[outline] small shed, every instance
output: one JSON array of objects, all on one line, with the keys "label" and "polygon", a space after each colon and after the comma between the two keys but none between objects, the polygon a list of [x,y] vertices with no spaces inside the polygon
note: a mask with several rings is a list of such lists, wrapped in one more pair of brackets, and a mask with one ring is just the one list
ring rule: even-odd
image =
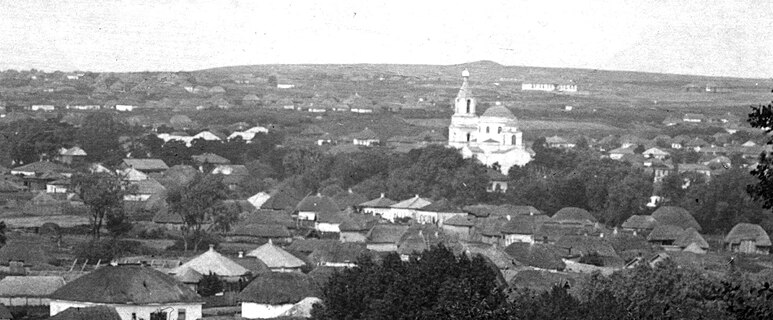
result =
[{"label": "small shed", "polygon": [[771,247],[771,241],[769,236],[760,225],[747,223],[739,223],[733,227],[724,240],[725,245],[727,249],[733,252],[746,253],[769,254]]}]

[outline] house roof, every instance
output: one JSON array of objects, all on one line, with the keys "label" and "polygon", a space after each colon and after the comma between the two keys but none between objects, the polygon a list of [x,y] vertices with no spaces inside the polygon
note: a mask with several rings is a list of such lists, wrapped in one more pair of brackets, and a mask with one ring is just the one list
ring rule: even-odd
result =
[{"label": "house roof", "polygon": [[24,187],[10,180],[0,180],[0,192],[8,193],[11,192],[20,192],[24,190]]},{"label": "house roof", "polygon": [[203,275],[197,271],[189,267],[184,267],[186,268],[177,269],[175,274],[172,276],[177,280],[183,283],[197,283],[202,279]]},{"label": "house roof", "polygon": [[684,229],[692,227],[698,231],[702,231],[702,228],[691,214],[686,210],[680,207],[670,206],[664,206],[655,210],[651,215],[659,224],[672,225],[678,226]]},{"label": "house roof", "polygon": [[617,148],[610,151],[609,150],[609,154],[634,154],[634,148],[628,147],[620,147],[622,148]]},{"label": "house roof", "polygon": [[356,232],[367,231],[371,229],[379,220],[379,218],[375,216],[354,213],[350,213],[339,226],[340,232],[348,231],[352,231]]},{"label": "house roof", "polygon": [[62,173],[71,172],[71,170],[60,164],[47,161],[39,161],[13,168],[12,171],[23,172],[33,172],[37,174],[50,173]]},{"label": "house roof", "polygon": [[673,244],[682,248],[686,248],[692,244],[698,245],[697,246],[702,249],[708,249],[709,245],[704,238],[700,235],[696,229],[692,228],[689,228],[684,230],[675,241]]},{"label": "house roof", "polygon": [[63,156],[87,156],[87,154],[82,148],[75,146],[74,147],[67,149],[63,149],[60,151],[60,155]]},{"label": "house roof", "polygon": [[578,254],[586,255],[594,252],[606,257],[619,257],[611,243],[604,238],[601,238],[597,236],[571,235],[564,235],[556,241],[555,246],[566,250],[566,252],[571,255]]},{"label": "house roof", "polygon": [[420,253],[428,249],[429,245],[422,232],[412,233],[409,232],[403,236],[398,244],[397,253],[403,255],[407,255]]},{"label": "house roof", "polygon": [[163,206],[155,214],[152,219],[153,222],[161,224],[183,224],[184,221],[181,215],[174,213],[169,210],[167,206]]},{"label": "house roof", "polygon": [[318,264],[326,262],[333,263],[355,263],[358,259],[360,255],[365,254],[369,252],[364,243],[346,243],[336,242],[336,244],[329,246],[316,249],[309,254],[308,258],[313,262]]},{"label": "house roof", "polygon": [[286,251],[276,246],[270,241],[269,242],[255,249],[247,254],[247,256],[252,256],[257,258],[264,262],[270,269],[281,268],[299,268],[305,265],[305,262]]},{"label": "house roof", "polygon": [[597,221],[595,217],[588,212],[587,210],[575,207],[565,207],[556,212],[550,219],[557,222],[584,223],[588,222],[593,223]]},{"label": "house roof", "polygon": [[360,207],[381,208],[387,208],[397,203],[396,201],[390,199],[385,197],[384,194],[380,194],[382,195],[378,198],[368,201],[359,204]]},{"label": "house roof", "polygon": [[149,178],[149,176],[141,171],[138,170],[133,168],[127,168],[123,170],[119,173],[122,175],[122,179],[130,181],[138,181],[145,180]]},{"label": "house roof", "polygon": [[649,215],[634,215],[625,220],[621,226],[622,228],[631,229],[651,229],[655,227],[658,223],[656,219]]},{"label": "house roof", "polygon": [[42,297],[47,296],[66,284],[65,283],[65,279],[59,276],[7,276],[0,281],[0,297]]},{"label": "house roof", "polygon": [[556,248],[551,245],[536,243],[515,242],[504,249],[505,253],[517,261],[524,265],[543,269],[562,270],[566,267],[560,256],[556,253]]},{"label": "house roof", "polygon": [[194,161],[198,163],[221,164],[230,164],[231,161],[223,157],[213,153],[203,153],[205,154],[195,155],[191,157]]},{"label": "house roof", "polygon": [[98,306],[93,306],[81,308],[75,307],[71,307],[48,318],[48,320],[122,320],[120,316],[114,307],[102,305],[96,305]]},{"label": "house roof", "polygon": [[149,267],[129,265],[120,265],[118,266],[107,266],[101,267],[92,272],[82,276],[63,286],[50,295],[51,299],[70,301],[75,301],[110,304],[149,304],[191,302],[201,302],[201,298],[191,289],[168,275]]},{"label": "house roof", "polygon": [[261,238],[289,238],[292,236],[287,227],[279,224],[239,224],[228,234],[238,236],[249,236]]},{"label": "house roof", "polygon": [[284,186],[269,193],[270,197],[261,205],[261,209],[284,210],[290,208],[295,208],[303,198],[299,195],[297,191],[291,187]]},{"label": "house roof", "polygon": [[210,247],[209,250],[176,268],[171,270],[170,273],[177,273],[184,270],[185,268],[189,268],[203,274],[215,273],[219,276],[226,277],[240,277],[248,274],[250,271],[243,267],[232,260],[215,251],[213,247]]},{"label": "house roof", "polygon": [[260,209],[251,211],[242,213],[240,223],[245,224],[254,224],[277,225],[281,225],[289,229],[295,228],[295,224],[289,212],[278,212],[274,210]]},{"label": "house roof", "polygon": [[352,139],[363,140],[373,140],[378,139],[378,135],[372,130],[368,128],[365,128],[365,129],[359,132],[352,135],[351,137]]},{"label": "house roof", "polygon": [[753,240],[757,246],[771,246],[771,241],[769,236],[761,226],[757,224],[743,223],[737,223],[730,231],[724,239],[724,243],[737,244],[745,240]]},{"label": "house roof", "polygon": [[317,287],[311,277],[303,273],[291,272],[267,272],[259,275],[246,287],[240,292],[237,299],[243,302],[252,302],[260,304],[279,305],[296,303],[308,297],[316,297],[320,296]]},{"label": "house roof", "polygon": [[164,171],[170,168],[167,165],[163,160],[159,159],[123,159],[123,164],[129,167],[142,171]]},{"label": "house roof", "polygon": [[467,214],[457,206],[452,203],[446,199],[441,199],[423,207],[421,207],[421,211],[435,212],[440,213],[452,213]]},{"label": "house roof", "polygon": [[511,217],[509,221],[500,229],[503,234],[521,234],[532,235],[536,233],[539,229],[543,223],[549,219],[546,215],[517,215]]},{"label": "house roof", "polygon": [[244,257],[242,258],[235,258],[233,259],[236,263],[249,270],[250,270],[253,275],[256,275],[263,272],[271,272],[271,269],[261,260],[254,257]]},{"label": "house roof", "polygon": [[335,247],[341,242],[337,240],[325,239],[319,239],[309,238],[307,239],[296,239],[288,246],[286,248],[288,251],[297,252],[305,254],[309,254],[314,251],[318,249],[325,249]]},{"label": "house roof", "polygon": [[319,194],[306,196],[296,207],[296,211],[302,211],[331,214],[338,213],[340,210],[338,206],[332,198]]},{"label": "house roof", "polygon": [[360,194],[356,193],[349,189],[349,190],[335,194],[333,197],[333,199],[340,209],[344,209],[350,207],[356,206],[362,203],[367,201],[366,197]]},{"label": "house roof", "polygon": [[458,226],[471,227],[475,225],[476,217],[471,215],[456,215],[444,221],[444,225],[454,226]]},{"label": "house roof", "polygon": [[166,188],[156,180],[152,178],[148,178],[148,179],[137,181],[131,184],[137,188],[135,192],[137,194],[157,194],[165,192]]},{"label": "house roof", "polygon": [[432,202],[426,199],[418,197],[420,196],[415,194],[415,197],[396,203],[390,206],[392,208],[397,208],[416,209],[420,209],[431,204]]},{"label": "house roof", "polygon": [[397,244],[405,233],[408,231],[408,226],[399,225],[381,224],[377,224],[369,231],[367,235],[368,243],[388,243]]},{"label": "house roof", "polygon": [[665,225],[659,225],[654,228],[649,234],[647,238],[648,241],[675,241],[685,230],[676,225]]},{"label": "house roof", "polygon": [[322,266],[318,266],[308,273],[308,274],[312,279],[317,286],[317,287],[322,288],[326,286],[332,276],[336,273],[338,269],[334,267],[324,266],[320,265]]},{"label": "house roof", "polygon": [[500,270],[507,269],[514,269],[518,267],[518,263],[501,248],[486,244],[478,243],[467,243],[463,245],[463,252],[472,258],[474,255],[480,255],[488,259]]}]

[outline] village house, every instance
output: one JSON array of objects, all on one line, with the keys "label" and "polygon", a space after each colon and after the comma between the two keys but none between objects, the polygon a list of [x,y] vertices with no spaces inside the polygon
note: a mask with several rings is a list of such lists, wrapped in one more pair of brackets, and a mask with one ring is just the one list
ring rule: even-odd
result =
[{"label": "village house", "polygon": [[234,229],[227,233],[226,238],[229,242],[254,243],[265,243],[269,241],[280,244],[287,244],[293,241],[292,239],[292,235],[286,226],[279,224],[260,224],[254,223],[246,224],[242,223],[234,227]]},{"label": "village house", "polygon": [[633,155],[634,153],[634,148],[628,147],[622,147],[620,148],[614,149],[610,151],[609,150],[609,155],[610,159],[616,160],[620,160],[626,155]]},{"label": "village house", "polygon": [[204,302],[198,294],[172,277],[152,268],[133,265],[121,265],[119,266],[105,266],[78,278],[60,288],[50,295],[50,315],[54,316],[69,308],[82,308],[101,305],[114,308],[122,320],[151,319],[159,316],[169,320],[194,319],[202,318],[202,306]]},{"label": "village house", "polygon": [[507,223],[503,225],[500,231],[503,235],[503,245],[508,246],[515,242],[521,242],[534,243],[535,241],[534,236],[540,228],[549,218],[545,215],[538,214],[540,215],[516,215],[511,217]]},{"label": "village house", "polygon": [[377,216],[382,216],[387,215],[390,211],[391,206],[397,203],[396,201],[386,198],[384,193],[381,193],[379,197],[375,199],[361,203],[358,206],[363,213],[371,214]]},{"label": "village house", "polygon": [[648,149],[641,153],[646,157],[660,160],[663,160],[670,155],[669,153],[658,148],[654,147],[649,149]]},{"label": "village house", "polygon": [[153,173],[160,173],[165,171],[170,168],[162,160],[158,159],[128,159],[123,159],[123,160],[119,168],[124,169],[128,168],[132,168],[142,172],[146,174]]},{"label": "village house", "polygon": [[60,149],[59,154],[58,160],[63,163],[69,164],[70,165],[75,164],[84,163],[86,158],[87,154],[82,148],[75,146],[69,149],[65,148]]},{"label": "village house", "polygon": [[489,180],[487,187],[487,192],[493,192],[506,193],[508,186],[509,178],[503,174],[499,171],[491,169],[487,169],[487,175]]},{"label": "village house", "polygon": [[319,301],[320,291],[310,276],[302,273],[271,273],[259,274],[239,295],[238,299],[241,303],[241,317],[251,319],[260,319],[290,317],[310,317],[311,306]]},{"label": "village house", "polygon": [[55,111],[56,109],[57,108],[53,105],[31,105],[30,108],[31,111]]},{"label": "village house", "polygon": [[745,253],[768,254],[770,253],[771,245],[770,237],[760,225],[747,223],[739,223],[733,227],[724,239],[724,244],[727,249],[733,252]]},{"label": "village house", "polygon": [[691,227],[684,230],[684,232],[675,240],[674,245],[684,251],[690,252],[698,254],[705,254],[709,248],[708,242],[700,235],[696,229]]},{"label": "village house", "polygon": [[455,216],[467,216],[467,213],[451,203],[446,199],[443,199],[417,209],[415,211],[414,220],[419,223],[426,224],[435,224],[441,228],[445,221]]},{"label": "village house", "polygon": [[470,241],[473,232],[472,230],[475,225],[476,217],[472,215],[457,215],[447,219],[441,227],[444,232],[448,235],[454,237],[458,237],[462,241]]},{"label": "village house", "polygon": [[0,281],[0,303],[5,306],[12,307],[19,307],[48,306],[50,302],[48,296],[60,288],[65,285],[65,279],[59,276],[7,276]]},{"label": "village house", "polygon": [[561,137],[557,136],[553,136],[551,137],[546,137],[545,141],[548,147],[553,148],[569,149],[573,148],[577,145]]},{"label": "village house", "polygon": [[339,213],[340,209],[333,199],[320,193],[315,194],[317,195],[309,195],[299,202],[295,209],[297,220],[302,224],[306,224],[313,225],[317,219],[318,214],[322,213],[331,214]]},{"label": "village house", "polygon": [[686,123],[699,123],[707,121],[705,115],[701,114],[693,113],[687,113],[683,116],[682,121]]},{"label": "village house", "polygon": [[318,266],[323,266],[341,268],[351,268],[356,266],[358,258],[361,256],[369,253],[364,243],[347,243],[333,242],[331,246],[317,248],[308,255],[308,260]]},{"label": "village house", "polygon": [[673,225],[678,226],[683,229],[692,228],[696,229],[697,231],[701,231],[702,229],[699,223],[695,219],[690,212],[683,208],[672,206],[662,206],[654,211],[651,215],[657,222],[660,225]]},{"label": "village house", "polygon": [[534,270],[546,270],[559,271],[564,270],[566,266],[561,257],[557,252],[557,250],[553,245],[537,243],[515,242],[505,247],[504,252],[520,264]]},{"label": "village house", "polygon": [[302,260],[273,244],[271,240],[269,242],[253,250],[246,254],[248,256],[255,257],[263,262],[270,268],[272,272],[299,272],[306,263]]},{"label": "village house", "polygon": [[340,233],[339,240],[344,243],[349,242],[365,243],[367,240],[367,234],[370,230],[379,220],[377,217],[359,214],[350,214],[348,218],[343,221],[339,226]]},{"label": "village house", "polygon": [[548,83],[522,83],[521,88],[522,91],[544,91],[548,92],[555,91],[556,89],[556,84]]},{"label": "village house", "polygon": [[408,230],[408,226],[403,225],[381,224],[376,224],[369,232],[367,236],[366,246],[368,250],[379,252],[396,252],[398,244],[404,235]]},{"label": "village house", "polygon": [[377,134],[373,130],[366,128],[359,132],[352,135],[353,143],[355,145],[370,146],[368,147],[378,145],[380,141]]},{"label": "village house", "polygon": [[647,237],[647,241],[655,245],[659,245],[668,251],[680,250],[680,248],[675,245],[675,242],[684,231],[685,230],[676,225],[669,225],[666,224],[662,225],[658,225],[654,227]]},{"label": "village house", "polygon": [[247,280],[250,275],[250,271],[232,260],[215,251],[213,245],[210,245],[209,250],[199,255],[179,266],[167,272],[174,276],[183,275],[188,269],[192,270],[201,275],[207,275],[211,273],[216,274],[220,280],[227,284],[226,290],[232,289],[239,290],[239,283]]},{"label": "village house", "polygon": [[125,112],[129,112],[133,111],[136,107],[134,105],[123,104],[119,104],[115,105],[115,111]]},{"label": "village house", "polygon": [[[75,307],[69,308],[47,319],[49,320],[90,320],[94,319],[105,320],[122,320],[115,308],[106,306],[94,306],[90,307],[79,308]],[[0,319],[6,320],[4,318],[0,317]]]},{"label": "village house", "polygon": [[649,215],[633,215],[626,219],[621,226],[624,231],[632,232],[634,235],[639,234],[645,234],[652,230],[657,224],[657,220],[653,217]]},{"label": "village house", "polygon": [[429,205],[432,203],[430,200],[418,197],[420,196],[415,194],[415,197],[396,203],[390,206],[390,210],[383,215],[382,214],[382,218],[391,222],[394,222],[399,219],[414,218],[417,210]]}]

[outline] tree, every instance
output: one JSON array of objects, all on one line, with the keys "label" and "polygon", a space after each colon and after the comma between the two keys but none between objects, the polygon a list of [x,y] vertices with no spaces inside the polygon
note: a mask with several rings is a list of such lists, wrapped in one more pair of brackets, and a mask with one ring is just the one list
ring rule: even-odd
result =
[{"label": "tree", "polygon": [[172,189],[166,197],[170,212],[181,216],[184,223],[183,234],[184,248],[186,252],[189,248],[189,242],[193,240],[193,247],[194,251],[198,250],[198,246],[204,239],[205,234],[209,231],[214,229],[227,230],[236,218],[222,205],[222,200],[226,199],[226,189],[222,182],[222,175],[207,175],[199,174],[185,186]]},{"label": "tree", "polygon": [[115,235],[123,233],[127,226],[123,202],[125,194],[131,190],[121,178],[107,173],[92,173],[88,174],[76,174],[72,179],[72,189],[76,191],[86,206],[90,208],[91,216],[92,238],[99,239],[104,220],[107,218],[110,226],[110,232]]},{"label": "tree", "polygon": [[269,87],[276,88],[278,84],[278,81],[276,75],[269,75],[267,79],[267,83]]},{"label": "tree", "polygon": [[98,112],[90,114],[85,118],[83,126],[78,130],[77,137],[77,141],[87,154],[87,160],[93,162],[102,162],[109,165],[116,164],[124,157],[119,138],[126,130],[126,126],[112,115],[106,112]]},{"label": "tree", "polygon": [[203,297],[208,297],[213,296],[219,293],[223,292],[223,284],[217,274],[210,272],[210,273],[202,276],[197,285],[197,292]]}]

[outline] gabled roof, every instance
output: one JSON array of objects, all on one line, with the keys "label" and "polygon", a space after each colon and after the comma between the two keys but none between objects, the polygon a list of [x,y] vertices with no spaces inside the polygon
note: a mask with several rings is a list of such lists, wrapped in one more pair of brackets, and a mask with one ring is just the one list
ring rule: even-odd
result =
[{"label": "gabled roof", "polygon": [[387,208],[397,203],[396,201],[390,199],[385,197],[383,193],[382,193],[380,197],[369,201],[364,202],[359,204],[360,207],[379,208]]},{"label": "gabled roof", "polygon": [[205,274],[214,273],[222,277],[239,277],[249,274],[250,271],[228,258],[215,251],[213,247],[210,247],[209,250],[178,267],[169,272],[173,274],[183,271],[185,268],[189,268],[201,274]]},{"label": "gabled roof", "polygon": [[281,187],[271,192],[269,199],[264,202],[261,206],[261,209],[284,210],[290,208],[295,208],[303,197],[299,195],[297,191],[291,187]]},{"label": "gabled roof", "polygon": [[367,201],[366,197],[360,194],[356,193],[350,189],[347,191],[341,192],[333,196],[333,199],[339,208],[343,209],[359,205],[359,204]]},{"label": "gabled roof", "polygon": [[46,161],[39,161],[13,168],[12,171],[21,172],[33,172],[37,174],[50,173],[64,173],[71,172],[71,170],[57,163]]},{"label": "gabled roof", "polygon": [[371,229],[367,235],[367,243],[388,243],[397,244],[405,233],[408,231],[408,226],[399,225],[381,224],[377,224]]},{"label": "gabled roof", "polygon": [[397,253],[404,255],[418,254],[430,248],[422,232],[417,233],[409,233],[404,236],[400,241],[398,245]]},{"label": "gabled roof", "polygon": [[44,297],[52,293],[61,287],[65,285],[65,279],[59,276],[7,276],[0,281],[0,297]]},{"label": "gabled roof", "polygon": [[149,267],[129,265],[107,266],[101,267],[92,272],[82,276],[63,286],[50,295],[50,299],[70,301],[76,301],[107,304],[135,304],[139,305],[169,303],[201,303],[201,298],[191,289],[168,275]]},{"label": "gabled roof", "polygon": [[317,297],[321,295],[311,277],[303,273],[291,272],[269,272],[261,274],[257,277],[246,287],[240,292],[237,299],[243,302],[251,302],[260,304],[277,305],[294,304],[308,297]]},{"label": "gabled roof", "polygon": [[277,225],[281,225],[289,229],[294,228],[295,224],[289,212],[278,212],[274,210],[264,209],[260,209],[242,213],[240,224],[254,224]]},{"label": "gabled roof", "polygon": [[317,264],[326,263],[355,263],[360,255],[369,253],[369,252],[364,243],[346,243],[336,242],[335,245],[316,249],[309,254],[308,259]]},{"label": "gabled roof", "polygon": [[546,215],[517,215],[511,217],[510,221],[507,222],[501,229],[501,233],[506,234],[515,234],[532,235],[536,233],[545,221],[549,219]]},{"label": "gabled roof", "polygon": [[755,241],[755,246],[771,246],[771,241],[769,236],[760,225],[747,223],[737,223],[731,230],[724,239],[724,243],[737,244],[745,240],[750,240]]},{"label": "gabled roof", "polygon": [[149,178],[144,180],[133,182],[132,185],[137,187],[135,194],[157,194],[165,192],[166,188],[153,178]]},{"label": "gabled roof", "polygon": [[564,235],[556,242],[555,246],[567,250],[568,255],[580,254],[585,255],[590,254],[595,252],[602,256],[609,257],[618,257],[617,253],[610,242],[603,238],[596,236],[570,235]]},{"label": "gabled roof", "polygon": [[299,268],[305,265],[305,262],[284,250],[276,246],[270,241],[269,242],[261,246],[246,254],[248,256],[252,256],[257,258],[264,262],[270,269],[283,268]]},{"label": "gabled roof", "polygon": [[476,217],[471,215],[455,215],[449,219],[445,220],[443,224],[445,225],[454,226],[470,227],[474,226],[476,221]]},{"label": "gabled roof", "polygon": [[165,171],[169,168],[163,160],[159,159],[123,159],[123,165],[142,171]]},{"label": "gabled roof", "polygon": [[418,209],[420,209],[433,203],[427,199],[421,198],[416,194],[415,197],[396,203],[390,206],[392,208]]},{"label": "gabled roof", "polygon": [[321,239],[309,238],[307,239],[296,239],[288,246],[285,248],[289,251],[301,253],[306,255],[318,249],[324,249],[331,248],[338,245],[341,241],[329,239]]},{"label": "gabled roof", "polygon": [[340,210],[338,206],[332,198],[319,194],[314,195],[310,195],[304,198],[296,207],[296,211],[303,211],[319,213],[324,213],[331,214],[338,213]]},{"label": "gabled roof", "polygon": [[501,106],[493,106],[488,108],[480,117],[487,117],[502,118],[510,120],[516,120],[516,118],[510,110],[504,106],[500,105]]},{"label": "gabled roof", "polygon": [[580,208],[574,207],[565,207],[556,212],[551,218],[553,221],[561,223],[593,223],[597,221],[595,217],[586,210]]},{"label": "gabled roof", "polygon": [[289,238],[292,236],[287,227],[279,224],[239,224],[228,234],[238,236],[249,236],[261,238]]},{"label": "gabled roof", "polygon": [[622,148],[617,148],[610,151],[609,150],[609,154],[634,154],[634,148],[630,147],[620,147]]}]

